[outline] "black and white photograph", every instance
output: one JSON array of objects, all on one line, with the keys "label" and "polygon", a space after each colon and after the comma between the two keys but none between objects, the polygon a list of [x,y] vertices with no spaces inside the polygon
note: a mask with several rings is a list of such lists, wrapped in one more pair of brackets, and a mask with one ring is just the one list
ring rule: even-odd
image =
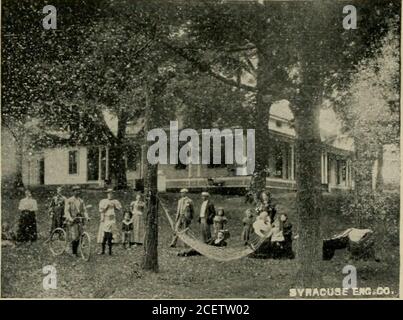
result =
[{"label": "black and white photograph", "polygon": [[[131,299],[135,300],[186,299],[400,299],[400,241],[400,204],[401,0],[293,0],[1,0],[1,299]],[[248,314],[248,305],[239,303],[231,310],[202,309],[206,312]],[[159,316],[174,311],[158,306],[151,313]]]}]

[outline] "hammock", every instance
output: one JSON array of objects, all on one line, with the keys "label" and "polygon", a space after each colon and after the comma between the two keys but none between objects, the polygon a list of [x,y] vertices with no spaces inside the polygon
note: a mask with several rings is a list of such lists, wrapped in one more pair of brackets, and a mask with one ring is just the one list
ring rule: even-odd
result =
[{"label": "hammock", "polygon": [[173,231],[178,235],[179,239],[192,248],[207,258],[223,262],[235,260],[243,258],[255,252],[266,239],[259,237],[253,233],[249,242],[249,246],[237,247],[218,247],[211,245],[209,245],[199,240],[195,234],[188,228],[184,230],[179,231],[175,230],[175,223],[168,211],[159,197],[158,196],[159,201]]}]

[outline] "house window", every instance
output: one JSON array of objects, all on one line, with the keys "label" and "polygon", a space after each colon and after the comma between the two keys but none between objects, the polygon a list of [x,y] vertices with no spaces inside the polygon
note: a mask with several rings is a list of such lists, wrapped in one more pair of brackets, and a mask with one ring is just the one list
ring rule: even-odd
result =
[{"label": "house window", "polygon": [[70,175],[74,174],[78,174],[78,151],[76,150],[72,151],[69,151],[68,160],[69,158],[69,173]]},{"label": "house window", "polygon": [[132,148],[128,150],[126,155],[127,163],[126,161],[127,166],[127,170],[134,171],[138,170],[137,169],[137,167],[138,153],[137,155],[138,150],[134,148]]},{"label": "house window", "polygon": [[283,156],[282,151],[281,144],[273,144],[272,149],[272,154],[273,156],[270,161],[270,171],[269,176],[277,178],[282,178],[283,176]]},{"label": "house window", "polygon": [[276,127],[280,127],[278,128],[282,127],[282,122],[278,120],[276,120]]},{"label": "house window", "polygon": [[340,185],[345,183],[346,179],[346,161],[344,160],[337,160],[336,165],[336,170],[337,174],[336,177],[336,181],[337,185]]},{"label": "house window", "polygon": [[275,170],[274,177],[278,178],[282,178],[283,176],[283,156],[281,152],[281,150],[277,150],[279,151],[275,153]]}]

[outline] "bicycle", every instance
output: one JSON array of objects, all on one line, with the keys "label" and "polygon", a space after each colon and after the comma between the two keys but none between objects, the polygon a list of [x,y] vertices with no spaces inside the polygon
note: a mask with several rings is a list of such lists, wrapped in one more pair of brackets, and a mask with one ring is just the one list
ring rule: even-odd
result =
[{"label": "bicycle", "polygon": [[[58,256],[64,253],[68,248],[71,241],[70,237],[64,228],[57,227],[53,230],[50,236],[49,241],[49,247],[51,252],[54,256]],[[85,230],[85,224],[80,222],[79,227],[79,234],[80,232],[79,240],[79,244],[78,248],[80,253],[81,258],[86,261],[89,261],[91,254],[91,239],[89,234]],[[86,217],[77,217],[73,219],[73,222],[86,220]]]}]

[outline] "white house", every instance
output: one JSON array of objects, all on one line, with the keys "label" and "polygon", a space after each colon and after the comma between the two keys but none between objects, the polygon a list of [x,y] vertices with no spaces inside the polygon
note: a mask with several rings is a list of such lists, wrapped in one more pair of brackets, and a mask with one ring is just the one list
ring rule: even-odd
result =
[{"label": "white house", "polygon": [[[110,170],[109,147],[105,145],[83,145],[77,146],[46,148],[24,157],[24,184],[29,185],[71,185],[75,184],[90,185],[96,187],[103,187],[105,181],[110,179]],[[273,105],[268,125],[270,134],[269,175],[267,179],[268,188],[288,190],[295,190],[295,132],[292,126],[292,115],[289,109],[283,105]],[[196,188],[214,187],[237,188],[248,187],[251,178],[232,165],[219,164],[215,165],[194,164],[186,165],[171,165],[159,165],[159,177],[161,189]],[[321,172],[323,187],[329,189],[348,189],[353,187],[353,181],[351,171],[351,159],[353,147],[346,137],[329,138],[329,134],[324,134],[323,139],[322,158]],[[144,175],[144,165],[142,159],[146,154],[145,150],[136,154],[124,155],[127,167],[127,180],[133,187]],[[142,123],[131,123],[127,129],[127,136],[136,136]]]}]

